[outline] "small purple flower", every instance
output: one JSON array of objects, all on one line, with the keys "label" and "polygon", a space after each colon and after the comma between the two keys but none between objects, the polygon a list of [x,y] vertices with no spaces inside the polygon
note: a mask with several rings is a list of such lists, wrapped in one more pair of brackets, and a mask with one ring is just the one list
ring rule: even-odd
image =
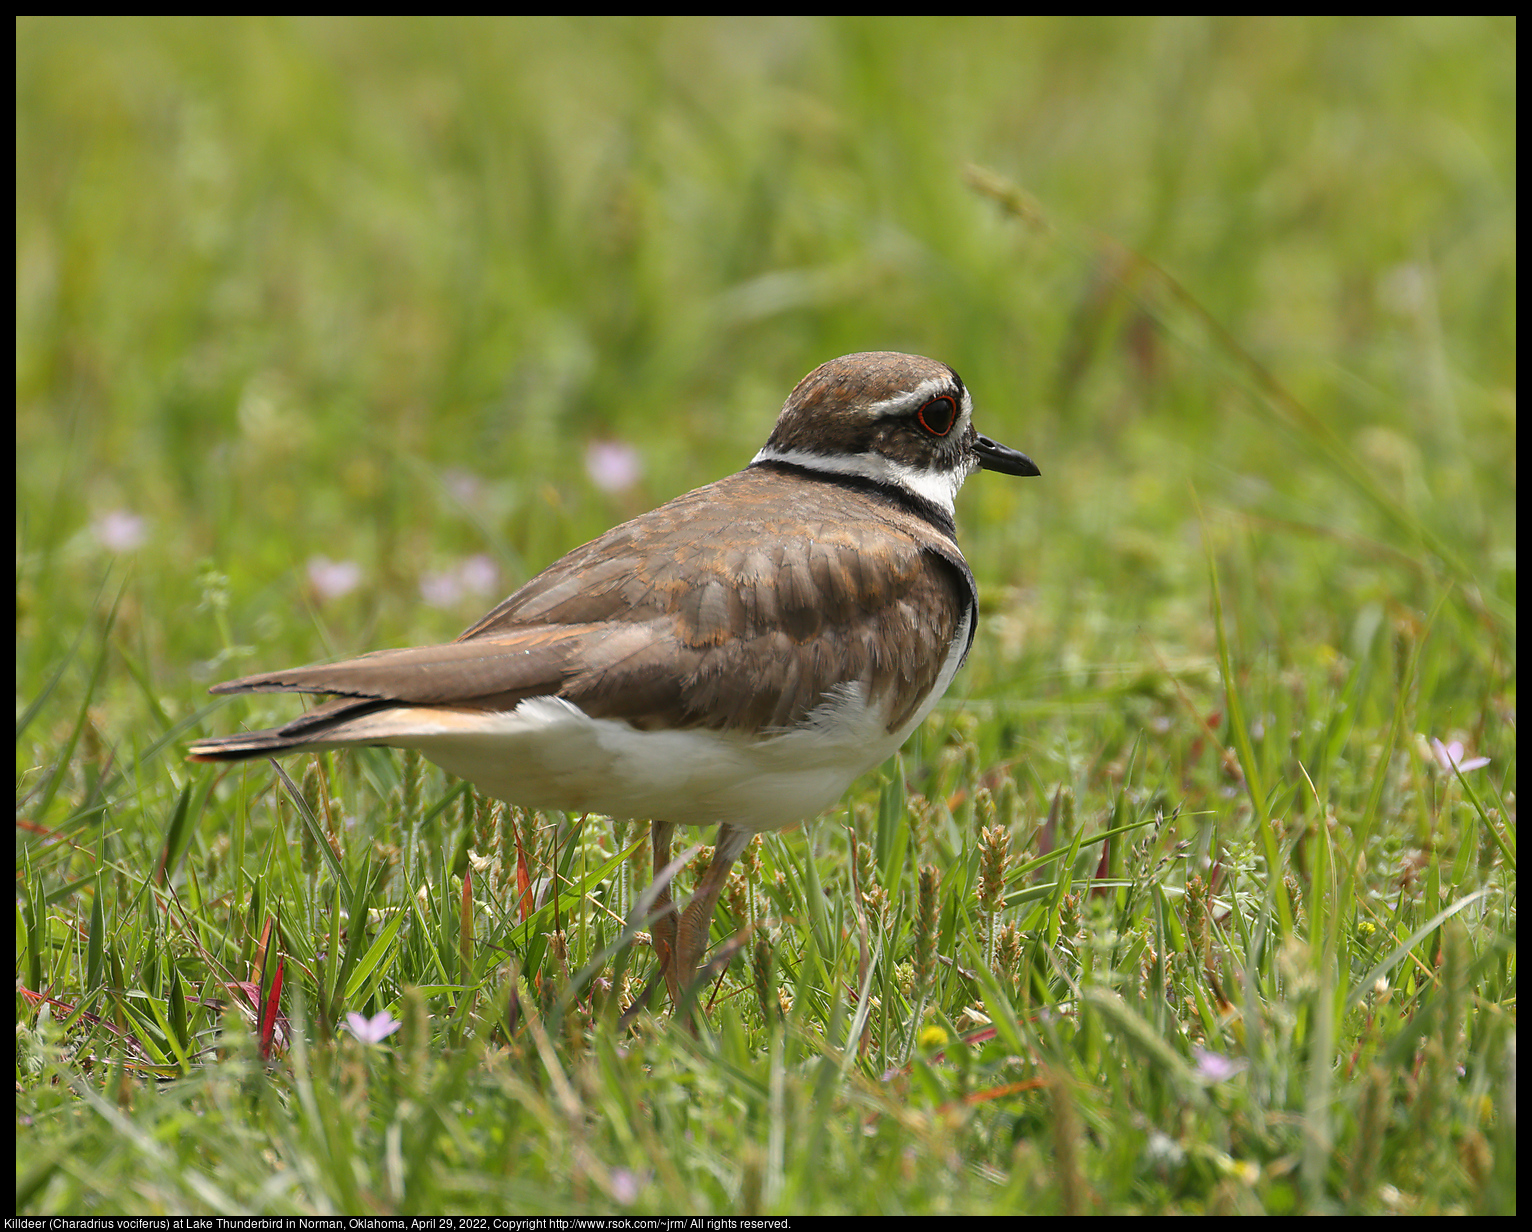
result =
[{"label": "small purple flower", "polygon": [[421,594],[426,603],[437,608],[451,608],[457,605],[464,595],[481,596],[492,593],[499,587],[499,569],[491,558],[483,554],[477,554],[466,559],[456,566],[448,569],[423,575],[420,584]]},{"label": "small purple flower", "polygon": [[91,526],[98,543],[112,552],[124,552],[131,551],[141,546],[147,537],[147,523],[143,517],[124,510],[113,510],[96,519]]},{"label": "small purple flower", "polygon": [[369,1018],[357,1012],[348,1012],[346,1016],[346,1027],[358,1040],[366,1044],[379,1044],[400,1027],[402,1023],[394,1018],[385,1010]]},{"label": "small purple flower", "polygon": [[353,561],[334,562],[323,556],[317,555],[310,558],[306,566],[308,580],[319,598],[327,600],[340,598],[356,588],[362,580],[362,568]]},{"label": "small purple flower", "polygon": [[483,486],[478,476],[469,471],[459,468],[453,468],[446,471],[443,476],[444,483],[449,492],[460,502],[465,505],[471,505],[476,501]]},{"label": "small purple flower", "polygon": [[642,463],[636,450],[625,443],[609,441],[594,441],[586,449],[585,463],[588,476],[596,487],[606,492],[619,493],[632,488],[642,474]]},{"label": "small purple flower", "polygon": [[461,581],[456,571],[430,572],[421,577],[420,592],[425,603],[433,608],[444,609],[454,607],[461,598],[462,590]]},{"label": "small purple flower", "polygon": [[459,578],[464,589],[470,594],[481,596],[492,593],[498,589],[500,582],[498,568],[492,558],[483,554],[477,554],[463,561],[458,570]]},{"label": "small purple flower", "polygon": [[1453,741],[1445,745],[1440,740],[1433,737],[1430,742],[1437,761],[1442,770],[1450,774],[1454,771],[1465,773],[1487,765],[1491,762],[1489,757],[1478,757],[1464,758],[1465,746],[1459,741]]},{"label": "small purple flower", "polygon": [[1243,1071],[1248,1065],[1247,1061],[1235,1061],[1225,1056],[1193,1045],[1192,1054],[1199,1074],[1208,1082],[1219,1082],[1224,1081]]},{"label": "small purple flower", "polygon": [[643,1187],[648,1181],[651,1174],[647,1173],[640,1175],[624,1167],[615,1167],[610,1174],[610,1194],[613,1199],[623,1205],[631,1205],[639,1196]]}]

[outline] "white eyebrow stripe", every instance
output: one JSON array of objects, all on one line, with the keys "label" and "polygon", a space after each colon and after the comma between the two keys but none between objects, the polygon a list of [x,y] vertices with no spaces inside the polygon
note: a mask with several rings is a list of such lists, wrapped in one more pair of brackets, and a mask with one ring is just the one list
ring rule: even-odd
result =
[{"label": "white eyebrow stripe", "polygon": [[[950,378],[930,377],[909,391],[904,391],[898,395],[870,405],[866,408],[869,418],[878,419],[906,413],[909,409],[923,404],[939,393],[947,392],[952,383]],[[958,411],[971,411],[971,400],[965,387]]]}]

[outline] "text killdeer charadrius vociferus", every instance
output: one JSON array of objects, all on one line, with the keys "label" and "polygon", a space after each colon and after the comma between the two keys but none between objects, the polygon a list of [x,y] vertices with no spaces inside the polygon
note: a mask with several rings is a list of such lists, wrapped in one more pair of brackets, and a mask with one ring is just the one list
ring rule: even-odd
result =
[{"label": "text killdeer charadrius vociferus", "polygon": [[808,374],[791,393],[766,444],[746,468],[622,524],[550,565],[453,642],[256,675],[214,686],[214,693],[294,691],[335,696],[280,728],[194,743],[193,760],[220,761],[359,745],[410,747],[490,795],[521,806],[651,820],[654,873],[668,865],[674,825],[719,826],[714,858],[685,911],[677,915],[663,886],[651,930],[666,982],[677,1006],[696,974],[727,873],[752,835],[812,818],[837,800],[856,777],[893,754],[947,690],[974,640],[976,583],[955,539],[954,500],[963,482],[980,467],[1020,477],[1040,474],[1031,459],[976,432],[969,392],[944,363],[906,354],[873,351],[834,359]]}]

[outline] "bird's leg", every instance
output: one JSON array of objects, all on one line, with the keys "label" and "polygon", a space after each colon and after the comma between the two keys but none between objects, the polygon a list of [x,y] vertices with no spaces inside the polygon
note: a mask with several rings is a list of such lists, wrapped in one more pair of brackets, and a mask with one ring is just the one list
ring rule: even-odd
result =
[{"label": "bird's leg", "polygon": [[670,887],[673,874],[664,874],[670,863],[670,845],[675,823],[651,820],[651,835],[653,859],[651,886],[640,895],[639,902],[644,904],[642,915],[648,918],[651,945],[659,962],[658,970],[653,973],[619,1019],[619,1030],[626,1032],[646,1009],[660,980],[665,979],[673,1000],[679,995],[680,986],[676,977],[677,918]]},{"label": "bird's leg", "polygon": [[681,916],[677,927],[675,961],[666,975],[674,1005],[680,1009],[680,997],[694,981],[708,942],[711,920],[733,864],[750,840],[752,832],[725,824],[721,824],[711,865],[699,883],[692,899]]},{"label": "bird's leg", "polygon": [[[653,908],[657,913],[650,926],[652,943],[673,1002],[678,1001],[680,985],[677,980],[675,959],[677,946],[677,913],[673,903],[669,880],[660,889]],[[652,876],[658,877],[670,861],[670,852],[674,823],[661,821],[651,821],[652,854]]]}]

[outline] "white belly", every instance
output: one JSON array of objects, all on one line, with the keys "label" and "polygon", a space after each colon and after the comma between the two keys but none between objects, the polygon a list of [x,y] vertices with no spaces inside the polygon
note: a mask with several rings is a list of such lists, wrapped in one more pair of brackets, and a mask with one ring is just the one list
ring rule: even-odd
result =
[{"label": "white belly", "polygon": [[433,762],[491,796],[521,806],[704,826],[725,822],[753,832],[778,829],[815,816],[836,802],[856,777],[890,757],[948,689],[967,645],[967,621],[963,622],[934,688],[911,718],[894,732],[887,729],[888,698],[869,705],[861,682],[845,685],[792,730],[757,736],[714,730],[641,731],[620,720],[591,718],[572,705],[554,697],[531,698],[507,713],[412,709],[377,712],[361,722],[373,731],[373,742],[418,749]]},{"label": "white belly", "polygon": [[891,755],[901,741],[883,731],[879,739],[834,739],[816,730],[802,729],[761,739],[707,730],[641,731],[620,720],[592,719],[559,699],[529,699],[507,714],[475,717],[471,732],[447,722],[438,734],[422,730],[420,711],[412,715],[415,734],[389,742],[416,748],[447,771],[469,781],[486,794],[521,806],[701,825],[725,822],[754,831],[778,829],[818,814],[839,798],[857,775]]}]

